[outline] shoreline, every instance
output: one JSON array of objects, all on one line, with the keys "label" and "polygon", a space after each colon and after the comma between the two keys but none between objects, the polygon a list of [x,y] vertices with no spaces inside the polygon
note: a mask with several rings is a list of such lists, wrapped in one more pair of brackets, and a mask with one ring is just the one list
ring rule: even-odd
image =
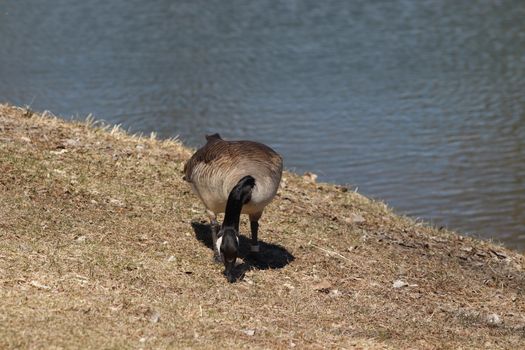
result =
[{"label": "shoreline", "polygon": [[[152,348],[187,347],[214,348],[218,346],[266,348],[304,347],[418,348],[525,348],[525,257],[520,253],[486,241],[431,227],[395,213],[383,203],[369,199],[342,186],[316,182],[296,174],[285,172],[280,190],[261,220],[262,263],[250,265],[243,280],[230,286],[221,274],[223,268],[212,263],[208,226],[202,205],[182,179],[182,166],[192,151],[176,141],[129,135],[117,127],[87,122],[67,121],[8,105],[0,105],[0,238],[0,315],[4,318],[0,330],[0,347],[59,347],[72,348],[143,347]],[[241,234],[250,232],[243,217]]]}]

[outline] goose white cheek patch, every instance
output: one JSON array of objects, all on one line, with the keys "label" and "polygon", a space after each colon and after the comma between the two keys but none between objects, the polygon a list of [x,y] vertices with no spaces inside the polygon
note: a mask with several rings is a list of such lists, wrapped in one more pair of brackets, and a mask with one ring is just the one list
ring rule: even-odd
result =
[{"label": "goose white cheek patch", "polygon": [[220,253],[220,249],[222,242],[222,237],[219,237],[216,242],[216,248],[218,253]]}]

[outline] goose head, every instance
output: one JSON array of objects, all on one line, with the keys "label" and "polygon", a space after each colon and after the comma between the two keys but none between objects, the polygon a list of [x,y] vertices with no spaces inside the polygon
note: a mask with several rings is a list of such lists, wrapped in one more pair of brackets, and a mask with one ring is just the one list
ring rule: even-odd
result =
[{"label": "goose head", "polygon": [[248,175],[239,180],[230,193],[226,204],[225,217],[221,228],[217,236],[216,248],[220,255],[225,267],[225,274],[229,282],[235,282],[235,277],[233,273],[239,249],[239,241],[238,237],[240,216],[243,205],[249,201],[251,197],[251,192],[255,184],[255,179]]},{"label": "goose head", "polygon": [[239,244],[238,233],[236,228],[231,226],[223,226],[218,234],[217,245],[217,250],[220,254],[220,255],[225,267],[224,273],[230,283],[232,283],[236,280],[233,272],[238,254],[239,248]]}]

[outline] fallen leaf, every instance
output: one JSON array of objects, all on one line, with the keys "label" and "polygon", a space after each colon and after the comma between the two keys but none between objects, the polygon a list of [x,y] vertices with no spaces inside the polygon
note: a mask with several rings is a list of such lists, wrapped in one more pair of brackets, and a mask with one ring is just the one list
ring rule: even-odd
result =
[{"label": "fallen leaf", "polygon": [[48,286],[41,283],[37,281],[34,280],[30,282],[31,285],[39,289],[49,290],[52,288]]},{"label": "fallen leaf", "polygon": [[366,221],[366,220],[362,215],[354,213],[353,213],[348,217],[343,220],[348,224],[357,223],[362,223]]},{"label": "fallen leaf", "polygon": [[393,288],[397,288],[396,289],[408,286],[408,283],[405,282],[401,280],[397,280],[393,282]]},{"label": "fallen leaf", "polygon": [[332,285],[329,281],[325,280],[324,280],[313,286],[313,288],[314,290],[324,292],[328,292]]},{"label": "fallen leaf", "polygon": [[64,147],[67,146],[76,146],[80,144],[80,142],[79,140],[71,139],[67,139],[63,141],[62,144]]},{"label": "fallen leaf", "polygon": [[160,315],[157,311],[153,311],[150,316],[149,319],[151,323],[158,323],[160,320]]},{"label": "fallen leaf", "polygon": [[333,297],[338,297],[342,295],[342,294],[339,290],[335,289],[331,290],[330,291],[330,296]]},{"label": "fallen leaf", "polygon": [[243,333],[249,336],[253,336],[255,334],[255,330],[251,329],[245,329],[247,330],[242,330]]},{"label": "fallen leaf", "polygon": [[122,207],[124,207],[124,202],[118,199],[112,198],[110,198],[109,201],[109,203],[115,206]]},{"label": "fallen leaf", "polygon": [[317,178],[319,176],[311,172],[305,172],[303,176],[303,179],[307,182],[311,183],[315,183]]},{"label": "fallen leaf", "polygon": [[81,235],[77,237],[76,236],[75,241],[76,241],[80,243],[85,242],[87,238],[86,237],[85,235]]},{"label": "fallen leaf", "polygon": [[288,283],[284,283],[283,286],[289,289],[290,290],[292,290],[296,288],[292,285]]},{"label": "fallen leaf", "polygon": [[487,323],[492,326],[497,326],[501,324],[502,322],[501,318],[496,314],[494,313],[487,315]]}]

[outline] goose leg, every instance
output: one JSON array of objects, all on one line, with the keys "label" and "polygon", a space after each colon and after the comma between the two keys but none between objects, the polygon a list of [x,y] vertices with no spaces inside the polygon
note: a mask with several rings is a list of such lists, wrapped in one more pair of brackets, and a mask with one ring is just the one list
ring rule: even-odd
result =
[{"label": "goose leg", "polygon": [[207,213],[210,219],[211,232],[212,236],[212,247],[214,254],[213,253],[213,258],[214,262],[219,263],[221,263],[220,253],[217,251],[216,247],[217,239],[217,235],[219,230],[219,226],[215,213],[212,212],[208,210]]},{"label": "goose leg", "polygon": [[259,252],[258,235],[258,230],[259,226],[258,221],[252,221],[250,222],[251,234],[251,243],[250,252],[253,253],[257,253]]},{"label": "goose leg", "polygon": [[258,230],[259,226],[258,221],[263,213],[258,213],[254,215],[250,215],[251,240],[250,254],[252,255],[256,255],[260,250],[258,242]]},{"label": "goose leg", "polygon": [[217,246],[216,245],[217,241],[217,237],[219,229],[219,225],[217,221],[215,221],[211,223],[212,240],[213,246],[213,253],[214,251],[213,258],[214,262],[218,263],[222,263],[221,259],[220,254],[217,250]]}]

